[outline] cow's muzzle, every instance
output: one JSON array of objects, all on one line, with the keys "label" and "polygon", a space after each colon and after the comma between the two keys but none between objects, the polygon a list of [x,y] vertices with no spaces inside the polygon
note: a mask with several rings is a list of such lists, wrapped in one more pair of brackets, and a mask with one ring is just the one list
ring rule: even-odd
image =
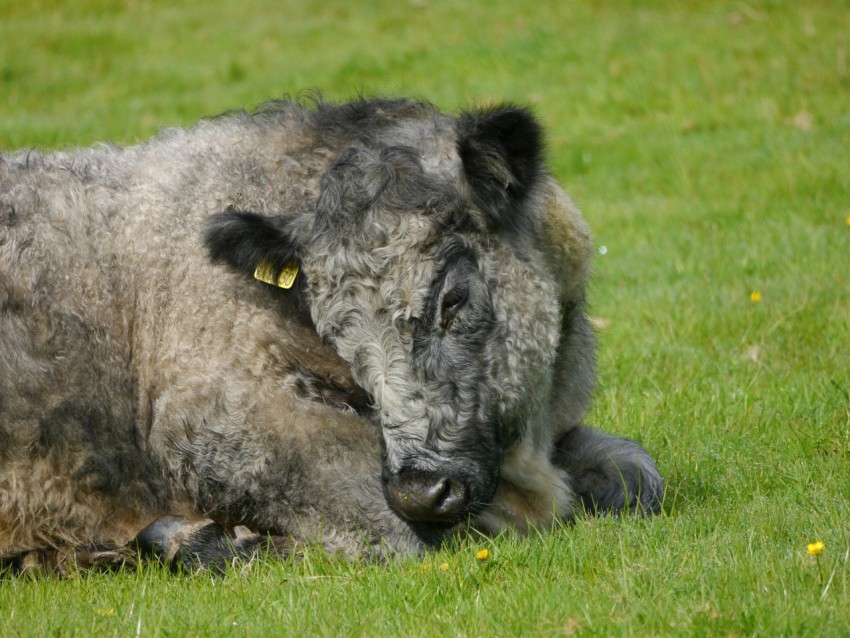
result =
[{"label": "cow's muzzle", "polygon": [[411,521],[451,525],[459,521],[466,512],[469,501],[470,490],[466,483],[459,478],[443,474],[415,469],[403,469],[397,473],[385,474],[383,483],[386,498],[391,508],[404,518]]}]

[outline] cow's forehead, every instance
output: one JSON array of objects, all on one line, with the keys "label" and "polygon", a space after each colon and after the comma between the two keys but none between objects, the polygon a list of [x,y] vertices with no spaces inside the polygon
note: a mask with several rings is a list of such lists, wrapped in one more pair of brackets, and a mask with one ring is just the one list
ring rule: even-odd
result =
[{"label": "cow's forehead", "polygon": [[[368,170],[329,183],[328,187],[341,192],[339,184],[347,180],[354,184],[353,193],[370,192],[363,208],[352,212],[345,200],[332,200],[339,208],[322,212],[325,217],[334,221],[329,224],[321,224],[313,238],[311,253],[339,259],[348,259],[365,267],[371,266],[372,274],[381,275],[388,268],[406,271],[418,261],[438,259],[441,247],[462,229],[466,236],[475,228],[468,223],[470,212],[468,203],[463,200],[454,176],[441,172],[455,160],[447,154],[441,159],[420,155],[410,147],[385,147],[367,152],[364,162]],[[408,168],[399,169],[398,156],[406,157]],[[441,166],[434,172],[427,170],[426,162],[432,162],[431,168]]]},{"label": "cow's forehead", "polygon": [[[439,270],[444,246],[453,242],[477,247],[494,242],[477,236],[483,229],[472,221],[471,205],[459,184],[462,179],[462,165],[458,154],[456,123],[453,119],[441,116],[419,120],[396,122],[364,148],[346,151],[329,170],[333,173],[323,186],[341,192],[340,185],[354,185],[353,193],[370,193],[367,207],[352,214],[346,201],[329,199],[342,211],[324,210],[325,218],[334,220],[331,225],[321,225],[321,232],[314,237],[304,266],[325,283],[313,290],[328,300],[342,296],[366,298],[384,308],[407,315],[418,313]],[[335,309],[348,306],[334,303]],[[358,165],[362,170],[351,170]]]},{"label": "cow's forehead", "polygon": [[368,290],[383,306],[406,309],[405,314],[416,313],[439,268],[441,249],[449,237],[435,233],[434,220],[423,214],[397,212],[393,214],[385,212],[376,219],[372,228],[367,227],[355,236],[341,233],[332,237],[325,237],[328,247],[320,252],[311,251],[305,260],[305,267],[312,272],[311,278],[319,278],[325,282],[323,289],[325,294],[354,296]]},{"label": "cow's forehead", "polygon": [[457,124],[454,119],[443,115],[436,115],[424,119],[403,121],[387,128],[382,138],[383,144],[406,146],[414,149],[418,152],[424,169],[427,173],[437,176],[458,176],[461,171],[461,163],[457,148]]}]

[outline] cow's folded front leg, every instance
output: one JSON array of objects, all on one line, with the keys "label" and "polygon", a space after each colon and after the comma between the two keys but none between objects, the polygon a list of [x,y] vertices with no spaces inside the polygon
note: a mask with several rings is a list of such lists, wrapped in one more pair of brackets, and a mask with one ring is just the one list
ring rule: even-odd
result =
[{"label": "cow's folded front leg", "polygon": [[191,520],[177,516],[165,516],[150,524],[138,534],[134,542],[143,558],[153,557],[168,565],[175,571],[197,571],[201,569],[210,569],[221,572],[238,561],[248,561],[259,556],[287,557],[291,552],[294,545],[290,537],[255,534],[241,525],[229,530],[209,519]]},{"label": "cow's folded front leg", "polygon": [[156,418],[149,444],[164,474],[184,489],[178,498],[224,527],[209,526],[211,521],[192,523],[161,518],[143,536],[144,543],[172,561],[182,548],[188,550],[189,559],[203,565],[253,551],[245,548],[263,545],[265,539],[239,539],[224,531],[243,524],[253,530],[288,537],[300,543],[321,544],[327,551],[358,559],[371,559],[391,553],[412,554],[423,546],[406,522],[392,512],[382,492],[380,439],[376,426],[351,410],[345,411],[293,394],[283,372],[283,383],[276,375],[239,379],[242,384],[253,380],[252,392],[231,397],[226,390],[219,395],[214,412],[195,416],[192,424],[182,421],[192,404],[172,394],[161,401],[163,405],[188,407],[171,410]]},{"label": "cow's folded front leg", "polygon": [[63,548],[48,548],[24,552],[16,556],[0,558],[0,575],[18,575],[23,574],[68,576],[80,569],[104,571],[112,571],[128,566],[133,566],[137,555],[134,549],[129,546],[113,547],[115,546]]},{"label": "cow's folded front leg", "polygon": [[553,462],[568,472],[573,490],[587,511],[593,513],[656,513],[660,511],[664,490],[662,479],[651,456],[637,442],[607,434],[582,426],[577,426],[561,436],[557,442],[553,454]]}]

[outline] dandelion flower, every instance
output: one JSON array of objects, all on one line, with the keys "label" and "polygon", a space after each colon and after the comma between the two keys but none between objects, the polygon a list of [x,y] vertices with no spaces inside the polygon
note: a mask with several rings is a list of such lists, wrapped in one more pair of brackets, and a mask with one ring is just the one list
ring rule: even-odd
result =
[{"label": "dandelion flower", "polygon": [[489,549],[485,548],[476,553],[476,558],[480,561],[484,561],[488,559],[489,557]]},{"label": "dandelion flower", "polygon": [[449,563],[447,562],[443,562],[438,565],[438,569],[441,571],[447,571],[449,567]]},{"label": "dandelion flower", "polygon": [[822,541],[818,541],[813,543],[809,543],[807,546],[807,552],[809,555],[816,556],[820,555],[825,547],[825,545]]},{"label": "dandelion flower", "polygon": [[761,296],[760,292],[756,291],[752,291],[750,295],[750,299],[752,303],[757,303],[761,301]]}]

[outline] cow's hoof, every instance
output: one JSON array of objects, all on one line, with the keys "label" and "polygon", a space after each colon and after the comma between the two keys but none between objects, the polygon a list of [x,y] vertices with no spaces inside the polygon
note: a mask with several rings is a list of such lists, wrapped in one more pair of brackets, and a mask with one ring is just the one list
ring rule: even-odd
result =
[{"label": "cow's hoof", "polygon": [[602,433],[580,425],[562,436],[556,445],[552,461],[568,472],[573,490],[586,512],[597,514],[608,513],[617,514],[655,514],[660,512],[664,494],[664,485],[653,458],[634,441]]},{"label": "cow's hoof", "polygon": [[221,574],[236,561],[248,561],[261,554],[269,554],[279,557],[291,554],[292,542],[288,537],[258,535],[241,526],[229,530],[209,519],[192,521],[178,516],[165,516],[153,522],[140,532],[134,541],[142,557],[153,557],[170,566],[171,570],[194,572],[207,569]]}]

